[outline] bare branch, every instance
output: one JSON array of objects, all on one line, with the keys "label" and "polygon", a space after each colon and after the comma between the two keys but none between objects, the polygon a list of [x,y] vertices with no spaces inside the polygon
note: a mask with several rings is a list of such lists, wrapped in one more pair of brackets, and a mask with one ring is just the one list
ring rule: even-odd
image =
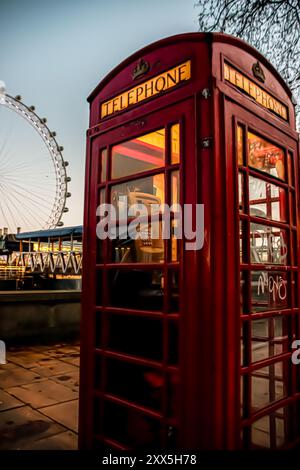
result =
[{"label": "bare branch", "polygon": [[[300,0],[198,0],[197,5],[199,9],[199,26],[201,31],[216,31],[225,32],[242,38],[251,44],[270,60],[288,84],[300,105]],[[298,125],[300,129],[300,106],[296,106]]]}]

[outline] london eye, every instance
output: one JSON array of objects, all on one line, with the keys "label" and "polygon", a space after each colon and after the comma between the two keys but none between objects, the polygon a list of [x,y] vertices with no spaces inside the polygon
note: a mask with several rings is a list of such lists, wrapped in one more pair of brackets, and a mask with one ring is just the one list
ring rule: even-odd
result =
[{"label": "london eye", "polygon": [[47,120],[38,116],[34,106],[27,106],[22,101],[21,96],[13,97],[6,93],[4,82],[0,82],[0,228],[6,228],[8,232],[15,233],[20,230],[25,231],[58,227],[63,225],[62,217],[64,213],[69,211],[66,205],[67,198],[71,196],[67,189],[71,178],[67,176],[67,170],[68,162],[64,161],[62,153],[63,149],[56,141],[56,133],[50,130],[46,124]]}]

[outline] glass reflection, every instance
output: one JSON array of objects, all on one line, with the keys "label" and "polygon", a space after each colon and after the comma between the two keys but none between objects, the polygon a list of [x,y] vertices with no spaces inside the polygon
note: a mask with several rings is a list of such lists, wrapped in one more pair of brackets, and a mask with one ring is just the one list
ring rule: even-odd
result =
[{"label": "glass reflection", "polygon": [[164,382],[163,373],[159,370],[153,369],[151,368],[112,359],[107,359],[106,389],[108,393],[155,410],[160,410],[162,405],[162,394]]},{"label": "glass reflection", "polygon": [[117,218],[126,218],[126,209],[127,211],[127,216],[129,208],[133,205],[144,205],[149,213],[150,214],[151,205],[164,204],[165,197],[164,178],[164,174],[160,174],[151,176],[144,178],[137,179],[116,185],[112,186],[111,191],[111,201],[117,212]]},{"label": "glass reflection", "polygon": [[265,318],[252,321],[252,336],[251,340],[252,356],[252,362],[263,360],[283,353],[288,350],[287,317],[278,316],[280,317]]},{"label": "glass reflection", "polygon": [[106,180],[107,178],[107,149],[103,149],[101,152],[101,161],[100,178],[100,182],[102,182]]},{"label": "glass reflection", "polygon": [[288,220],[286,216],[287,212],[286,193],[284,189],[255,177],[249,176],[249,197],[250,215],[257,217],[267,218],[268,219],[278,221],[285,221]]},{"label": "glass reflection", "polygon": [[287,272],[281,271],[252,271],[251,276],[251,295],[252,311],[257,312],[267,310],[287,308],[289,304],[288,289],[288,277]]},{"label": "glass reflection", "polygon": [[265,448],[280,448],[285,444],[286,440],[286,430],[288,423],[288,408],[281,408],[254,422],[252,426],[252,445]]},{"label": "glass reflection", "polygon": [[174,164],[178,164],[180,161],[180,128],[179,124],[176,124],[171,127],[171,163]]},{"label": "glass reflection", "polygon": [[163,307],[164,289],[164,277],[162,271],[149,271],[140,269],[122,270],[115,269],[110,272],[109,279],[109,289],[110,305],[112,306],[132,309],[161,311]]},{"label": "glass reflection", "polygon": [[[121,443],[139,450],[155,448],[156,449],[161,447],[161,423],[153,418],[144,414],[133,408],[122,406],[106,401],[104,405],[103,426],[104,435]],[[97,416],[98,420],[100,420],[100,416]]]},{"label": "glass reflection", "polygon": [[248,163],[251,167],[267,173],[283,180],[285,179],[285,169],[284,154],[283,150],[279,148],[273,144],[262,138],[248,131]]},{"label": "glass reflection", "polygon": [[114,146],[112,149],[112,179],[124,177],[164,166],[165,158],[165,129],[160,129],[160,130],[141,136]]},{"label": "glass reflection", "polygon": [[242,173],[240,172],[239,171],[238,178],[238,194],[239,206],[239,210],[240,212],[244,212],[244,196],[243,191],[244,181],[244,177]]},{"label": "glass reflection", "polygon": [[253,263],[266,263],[286,265],[287,263],[287,232],[284,230],[262,224],[250,223],[250,239],[251,261]]},{"label": "glass reflection", "polygon": [[272,403],[285,397],[287,392],[287,381],[283,374],[283,363],[279,362],[257,370],[251,374],[251,396],[252,410],[256,411],[267,406]]},{"label": "glass reflection", "polygon": [[[159,174],[112,186],[111,192],[111,201],[116,210],[117,219],[123,220],[129,217],[145,216],[145,221],[133,226],[119,224],[119,228],[118,238],[112,241],[112,261],[120,263],[129,262],[140,262],[145,263],[162,262],[164,258],[164,241],[162,235],[162,220],[153,221],[152,225],[148,219],[151,215],[151,211],[156,214],[160,205],[164,203],[165,194],[164,183],[164,174]],[[132,236],[137,233],[136,237]]]},{"label": "glass reflection", "polygon": [[244,132],[242,126],[238,125],[237,128],[237,147],[238,161],[238,165],[244,165],[244,148],[243,144],[244,136]]}]

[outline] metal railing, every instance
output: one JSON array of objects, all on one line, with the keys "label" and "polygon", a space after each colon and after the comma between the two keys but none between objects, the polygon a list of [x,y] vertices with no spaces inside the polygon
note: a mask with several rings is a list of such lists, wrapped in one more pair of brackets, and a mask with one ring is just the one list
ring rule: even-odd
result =
[{"label": "metal railing", "polygon": [[82,252],[74,251],[60,251],[52,252],[33,251],[29,252],[14,252],[12,257],[10,257],[7,268],[15,267],[25,269],[25,271],[34,273],[76,275],[81,275],[82,265]]}]

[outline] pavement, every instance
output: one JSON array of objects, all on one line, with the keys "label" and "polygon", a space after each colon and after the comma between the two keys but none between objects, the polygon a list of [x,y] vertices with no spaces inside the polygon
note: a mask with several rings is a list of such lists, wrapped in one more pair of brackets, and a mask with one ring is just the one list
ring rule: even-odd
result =
[{"label": "pavement", "polygon": [[77,449],[78,415],[79,369],[79,343],[47,345],[18,348],[10,348],[7,352],[7,363],[0,366],[0,450],[72,450]]}]

